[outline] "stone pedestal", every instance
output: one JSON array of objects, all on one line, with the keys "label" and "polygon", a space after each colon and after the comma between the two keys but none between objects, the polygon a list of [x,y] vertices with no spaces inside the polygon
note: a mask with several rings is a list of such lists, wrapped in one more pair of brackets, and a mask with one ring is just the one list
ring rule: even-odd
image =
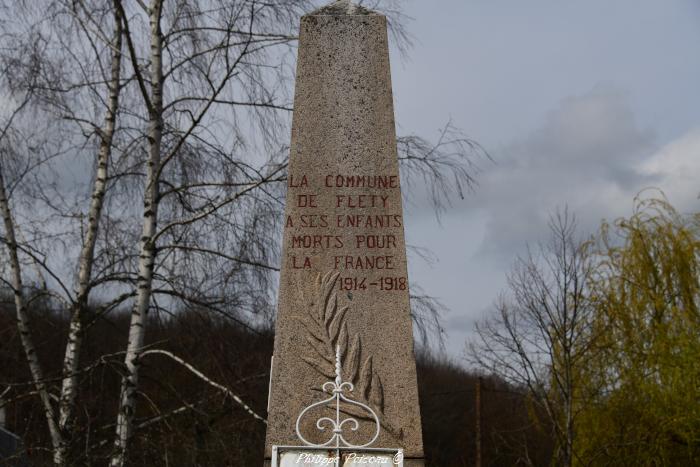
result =
[{"label": "stone pedestal", "polygon": [[[301,24],[279,297],[265,455],[269,462],[272,445],[301,445],[294,428],[298,416],[304,408],[329,396],[321,390],[323,383],[334,379],[334,351],[340,347],[343,380],[355,384],[350,397],[373,408],[381,422],[381,433],[373,447],[405,449],[406,466],[422,466],[423,450],[410,311],[401,191],[397,155],[388,47],[386,17],[341,1],[301,18]],[[350,408],[343,414],[359,419],[359,429],[352,432],[346,424],[346,439],[353,444],[363,444],[372,437],[373,425],[363,411]],[[323,443],[332,436],[331,430],[320,431],[315,423],[318,418],[331,415],[331,411],[322,409],[301,421],[301,434],[314,443]]]}]

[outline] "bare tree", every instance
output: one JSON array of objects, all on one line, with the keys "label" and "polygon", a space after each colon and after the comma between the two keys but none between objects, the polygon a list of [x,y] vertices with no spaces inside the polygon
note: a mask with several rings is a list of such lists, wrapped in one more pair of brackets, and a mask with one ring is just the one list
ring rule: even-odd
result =
[{"label": "bare tree", "polygon": [[[223,259],[238,264],[271,269],[263,260],[244,256],[255,247],[251,247],[238,258],[229,253],[223,245],[240,231],[251,231],[236,220],[244,211],[248,197],[256,204],[279,200],[265,186],[283,181],[283,164],[270,163],[257,170],[235,155],[236,144],[214,134],[210,125],[222,116],[217,112],[220,106],[246,106],[257,111],[264,144],[274,144],[275,114],[266,115],[264,111],[284,108],[264,86],[268,78],[263,71],[268,48],[293,39],[289,31],[297,7],[285,2],[259,4],[255,1],[233,2],[218,1],[202,2],[197,6],[153,0],[149,5],[141,4],[130,14],[121,1],[114,2],[122,15],[131,64],[148,118],[145,136],[147,155],[143,193],[143,212],[136,280],[136,296],[132,310],[114,452],[110,463],[114,466],[124,465],[132,431],[139,380],[139,360],[143,351],[148,312],[159,294],[191,304],[210,306],[226,305],[226,281],[211,274],[212,260]],[[138,33],[141,18],[148,20],[149,59],[141,60],[138,49],[147,40]],[[192,264],[191,274],[179,270],[184,264]],[[218,237],[225,242],[210,247]]]},{"label": "bare tree", "polygon": [[[19,39],[31,39],[34,46],[30,61],[20,54],[4,55],[12,74],[33,73],[33,79],[17,80],[15,85],[8,88],[10,95],[26,94],[25,104],[32,102],[33,106],[61,116],[60,120],[91,128],[88,138],[96,135],[98,140],[89,205],[84,226],[80,230],[81,239],[76,267],[75,289],[71,290],[63,285],[60,296],[71,316],[64,357],[60,393],[58,400],[58,415],[55,419],[54,408],[49,404],[44,404],[54,450],[54,464],[65,465],[76,399],[79,373],[81,369],[80,350],[83,338],[83,322],[93,284],[91,280],[94,256],[107,186],[108,173],[115,131],[121,81],[121,23],[115,11],[113,18],[111,39],[101,36],[90,42],[97,64],[101,65],[97,42],[103,38],[109,65],[107,71],[98,66],[97,79],[81,81],[77,84],[71,84],[69,75],[59,73],[43,55],[39,45],[46,42],[46,34],[39,25],[33,25],[26,36],[19,35]],[[106,102],[101,126],[81,117],[73,104],[65,96],[73,86],[84,88]],[[56,2],[45,5],[56,14],[70,17],[70,22],[86,33],[90,27],[104,27],[102,18],[98,20],[93,14],[106,12],[95,9],[91,11],[81,4]],[[60,273],[48,265],[37,244],[25,243],[22,247],[32,260],[43,268],[35,277],[42,278],[44,270],[57,281]],[[17,244],[14,233],[13,217],[6,195],[2,202],[9,249],[17,254]],[[21,273],[18,262],[13,261],[16,290],[21,290]],[[51,197],[40,191],[49,206],[53,207]],[[41,161],[47,162],[59,155],[59,151]],[[23,314],[21,304],[16,304],[19,315]],[[24,326],[28,337],[31,333],[29,326]],[[81,79],[85,79],[86,69],[83,67]],[[29,159],[30,153],[17,155]],[[71,55],[76,59],[79,55],[72,50]],[[32,175],[30,170],[25,170],[24,175]],[[32,145],[24,145],[25,149],[31,150]],[[33,170],[42,164],[34,164]],[[20,7],[18,11],[27,11]],[[92,33],[85,36],[92,38]]]},{"label": "bare tree", "polygon": [[0,239],[6,248],[9,270],[4,270],[0,281],[10,289],[13,295],[18,329],[35,390],[40,399],[50,435],[55,463],[62,464],[65,438],[58,420],[53,402],[53,396],[37,347],[29,316],[29,306],[42,294],[30,293],[24,278],[26,269],[36,266],[36,279],[42,280],[46,266],[33,247],[24,241],[25,235],[16,221],[15,210],[18,206],[17,195],[33,172],[48,163],[53,156],[46,154],[47,146],[46,141],[42,136],[42,130],[49,131],[49,127],[42,127],[35,122],[34,102],[40,77],[41,57],[41,45],[34,41],[23,44],[14,44],[9,40],[12,36],[8,27],[8,33],[3,35],[3,46],[16,47],[15,56],[7,56],[5,47],[1,59],[3,72],[0,78],[2,85],[2,98],[8,105],[0,124],[0,212],[2,216],[4,232]]},{"label": "bare tree", "polygon": [[[88,306],[88,300],[91,289],[92,270],[94,265],[94,255],[107,187],[108,172],[112,151],[121,86],[122,32],[122,23],[119,9],[114,9],[113,34],[111,40],[107,45],[111,58],[109,77],[105,77],[107,98],[104,121],[98,133],[99,143],[92,193],[87,215],[87,225],[79,255],[78,263],[77,284],[71,308],[71,319],[63,366],[63,377],[59,405],[59,429],[63,432],[68,431],[75,409],[76,396],[78,387],[78,375],[81,367],[80,350],[83,338],[84,319]],[[65,459],[65,446],[61,450],[61,457]],[[74,16],[81,18],[77,11]],[[81,26],[86,27],[81,21]]]},{"label": "bare tree", "polygon": [[[9,260],[9,270],[10,280],[1,279],[9,287],[13,294],[19,333],[36,392],[41,400],[56,455],[54,458],[56,462],[60,461],[59,453],[63,440],[55,416],[55,411],[49,390],[45,380],[45,374],[37,353],[35,341],[32,333],[27,310],[27,298],[25,294],[25,288],[22,277],[23,265],[20,259],[21,247],[17,239],[18,235],[12,211],[10,194],[13,190],[6,182],[12,165],[20,166],[24,165],[21,160],[17,160],[14,143],[19,139],[13,127],[13,123],[30,101],[31,96],[27,94],[22,99],[9,113],[0,130],[0,211],[3,220],[4,234],[2,239],[7,249]],[[22,174],[14,173],[17,179],[21,178]],[[11,180],[15,183],[19,180]]]},{"label": "bare tree", "polygon": [[470,138],[449,120],[446,125],[440,129],[437,140],[433,142],[419,135],[407,135],[396,138],[403,184],[406,188],[404,195],[409,202],[415,201],[416,195],[411,196],[415,187],[421,198],[425,198],[431,205],[437,218],[450,206],[454,196],[463,200],[467,192],[475,188],[480,162],[492,159],[487,151],[476,141]]},{"label": "bare tree", "polygon": [[509,292],[496,303],[494,316],[486,318],[476,326],[476,337],[468,344],[467,355],[469,360],[480,367],[502,377],[514,385],[526,388],[544,412],[558,442],[557,465],[572,466],[575,456],[576,418],[584,402],[583,385],[581,379],[590,356],[592,340],[591,327],[593,308],[587,295],[593,272],[593,266],[587,243],[576,239],[576,219],[565,211],[549,218],[550,240],[522,258],[517,258],[508,279]]}]

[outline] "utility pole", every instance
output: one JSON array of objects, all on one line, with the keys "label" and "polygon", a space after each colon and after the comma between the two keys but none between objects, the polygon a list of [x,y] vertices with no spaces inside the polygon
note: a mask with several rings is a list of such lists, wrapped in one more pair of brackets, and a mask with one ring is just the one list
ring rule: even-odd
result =
[{"label": "utility pole", "polygon": [[475,438],[476,448],[476,452],[475,467],[482,467],[482,418],[481,414],[482,410],[481,394],[482,382],[482,377],[479,376],[476,383],[475,398],[475,403],[476,407],[475,414],[475,422],[476,434]]}]

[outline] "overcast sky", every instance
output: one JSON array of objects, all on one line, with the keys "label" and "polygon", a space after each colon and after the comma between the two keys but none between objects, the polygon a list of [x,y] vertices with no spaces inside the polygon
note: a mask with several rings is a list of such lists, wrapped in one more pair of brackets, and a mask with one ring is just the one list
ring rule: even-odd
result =
[{"label": "overcast sky", "polygon": [[432,267],[413,257],[410,275],[430,293],[441,298],[451,311],[445,316],[449,353],[458,358],[477,318],[488,312],[494,299],[505,286],[505,276],[514,257],[529,244],[545,238],[547,215],[565,204],[578,216],[581,233],[593,232],[602,220],[630,214],[634,196],[646,187],[659,187],[680,211],[700,210],[700,2],[696,0],[477,1],[475,0],[406,1],[406,12],[413,18],[408,27],[416,40],[407,60],[392,51],[392,70],[398,132],[434,136],[449,118],[486,148],[496,163],[482,163],[476,191],[447,212],[440,227],[431,212],[420,207],[409,210],[406,217],[407,242],[431,248],[438,260]]}]

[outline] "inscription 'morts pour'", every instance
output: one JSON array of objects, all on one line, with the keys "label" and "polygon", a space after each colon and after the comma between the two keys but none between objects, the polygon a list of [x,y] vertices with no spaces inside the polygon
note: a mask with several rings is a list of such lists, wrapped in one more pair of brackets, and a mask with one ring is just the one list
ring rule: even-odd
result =
[{"label": "inscription 'morts pour'", "polygon": [[391,248],[397,248],[396,237],[395,235],[355,235],[355,247],[358,248],[378,249]]},{"label": "inscription 'morts pour'", "polygon": [[329,235],[299,235],[292,237],[292,242],[291,247],[297,249],[318,249],[343,248],[344,244],[343,236],[337,235],[333,236]]}]

